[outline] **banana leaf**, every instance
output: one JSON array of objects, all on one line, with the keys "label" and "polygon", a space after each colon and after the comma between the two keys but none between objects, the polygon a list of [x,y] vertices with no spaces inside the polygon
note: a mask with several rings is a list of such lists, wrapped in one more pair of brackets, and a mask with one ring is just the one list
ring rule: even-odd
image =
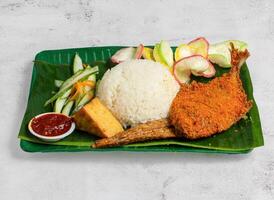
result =
[{"label": "banana leaf", "polygon": [[[253,100],[253,106],[246,118],[241,120],[226,131],[208,138],[192,141],[184,139],[160,140],[133,144],[120,147],[104,149],[93,149],[90,147],[94,142],[98,138],[82,131],[75,130],[71,135],[60,141],[53,143],[44,142],[31,135],[27,128],[28,123],[31,118],[41,113],[53,111],[52,105],[44,106],[45,101],[52,96],[52,91],[58,91],[53,81],[58,80],[65,80],[73,74],[71,64],[76,51],[80,56],[84,63],[88,64],[92,66],[99,65],[99,72],[98,79],[101,79],[104,73],[114,65],[109,60],[110,56],[122,47],[90,47],[92,48],[69,49],[44,51],[37,54],[35,58],[27,108],[22,122],[18,137],[21,139],[21,148],[26,151],[31,152],[41,152],[80,151],[134,151],[179,152],[183,151],[221,153],[246,153],[257,147],[264,145],[260,120],[257,106],[253,97],[253,90],[250,75],[246,63],[242,66],[240,76],[249,99]],[[215,66],[218,76],[229,71],[229,69],[225,69]],[[208,79],[197,77],[191,77],[199,81],[206,82],[210,80]]]}]

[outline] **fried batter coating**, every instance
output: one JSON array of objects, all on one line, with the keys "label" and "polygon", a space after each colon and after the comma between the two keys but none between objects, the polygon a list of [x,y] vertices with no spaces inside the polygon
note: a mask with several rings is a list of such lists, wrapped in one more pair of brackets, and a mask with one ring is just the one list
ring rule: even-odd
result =
[{"label": "fried batter coating", "polygon": [[170,109],[169,118],[171,124],[175,126],[176,131],[183,136],[189,139],[196,139],[210,136],[228,129],[246,115],[246,114],[252,106],[252,102],[248,100],[242,85],[239,74],[240,72],[240,67],[249,55],[248,51],[240,52],[235,49],[231,43],[232,48],[231,52],[232,68],[230,72],[214,79],[208,83],[199,83],[195,81],[188,85],[184,84],[173,101]]},{"label": "fried batter coating", "polygon": [[159,119],[161,120],[156,120],[141,124],[127,130],[119,133],[109,138],[106,138],[98,140],[94,143],[92,147],[95,148],[101,148],[119,146],[137,142],[149,141],[152,140],[161,139],[174,138],[178,136],[174,133],[174,128],[170,127],[169,123],[168,123],[167,119]]}]

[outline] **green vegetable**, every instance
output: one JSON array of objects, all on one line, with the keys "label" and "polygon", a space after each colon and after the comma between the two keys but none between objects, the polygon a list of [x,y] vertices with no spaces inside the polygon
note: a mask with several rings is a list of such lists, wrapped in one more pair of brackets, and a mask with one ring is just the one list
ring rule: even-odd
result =
[{"label": "green vegetable", "polygon": [[76,104],[74,111],[73,109],[73,113],[77,112],[79,110],[86,104],[91,101],[91,100],[94,96],[94,92],[95,94],[94,90],[90,90],[92,91],[87,92],[81,99],[77,105]]},{"label": "green vegetable", "polygon": [[230,43],[233,43],[234,47],[239,50],[242,51],[243,51],[247,48],[247,44],[244,42],[236,40],[228,40],[228,41],[217,43],[209,46],[209,50],[208,57],[211,62],[217,64],[222,67],[226,68],[230,68],[231,66],[231,55],[230,51],[231,47],[230,48]]},{"label": "green vegetable", "polygon": [[84,69],[83,66],[82,60],[78,54],[79,53],[76,53],[74,58],[73,65],[73,72],[74,74],[78,72],[79,71]]},{"label": "green vegetable", "polygon": [[71,92],[71,89],[68,89],[63,95],[56,100],[54,105],[54,109],[53,111],[57,113],[61,113],[62,110],[67,100],[67,99],[69,96]]},{"label": "green vegetable", "polygon": [[88,79],[88,80],[96,82],[96,74],[93,74],[89,76]]},{"label": "green vegetable", "polygon": [[[93,89],[92,91],[92,87],[88,86],[85,86],[85,92],[86,92],[85,94],[78,97],[75,103],[75,107],[73,111],[73,113],[79,110],[80,109],[94,97],[94,93],[95,93]],[[96,84],[96,74],[91,74],[87,79],[87,80],[94,81]],[[89,67],[91,66],[86,66]]]},{"label": "green vegetable", "polygon": [[[92,74],[89,76],[84,80],[82,81],[88,80],[93,81],[96,85],[96,74],[94,74],[96,73]],[[76,101],[75,102],[75,109],[79,103],[83,97],[84,97],[86,93],[85,93],[82,95],[77,97]],[[88,92],[92,90],[93,88],[90,86],[85,86],[85,92]],[[91,68],[88,64],[87,68]]]},{"label": "green vegetable", "polygon": [[88,76],[97,72],[98,72],[98,67],[96,66],[92,68],[87,68],[83,70],[78,71],[78,72],[65,81],[64,82],[60,88],[60,90],[52,97],[48,100],[46,102],[44,106],[46,106],[54,101],[59,97],[64,94],[65,91],[70,88],[74,84],[78,81]]},{"label": "green vegetable", "polygon": [[159,46],[159,55],[161,59],[162,60],[170,67],[172,67],[174,62],[173,56],[173,52],[168,42],[166,41],[161,41],[160,45]]},{"label": "green vegetable", "polygon": [[64,81],[60,80],[54,80],[54,83],[56,87],[60,88]]},{"label": "green vegetable", "polygon": [[72,85],[78,81],[87,77],[90,75],[98,72],[98,67],[96,66],[91,68],[89,67],[88,67],[75,73],[75,74],[65,81],[64,82],[60,88],[61,91],[64,88],[68,87],[68,85]]},{"label": "green vegetable", "polygon": [[[93,74],[89,76],[87,80],[92,81],[96,84],[96,74]],[[87,91],[87,92],[93,89],[89,86],[85,86],[85,91]]]},{"label": "green vegetable", "polygon": [[98,80],[96,84],[95,93],[96,94],[98,90],[99,85],[101,80]]},{"label": "green vegetable", "polygon": [[68,115],[69,116],[74,103],[74,101],[68,101],[64,107],[62,111],[62,114]]},{"label": "green vegetable", "polygon": [[156,43],[158,44],[155,44],[155,46],[153,50],[153,56],[155,60],[156,61],[161,63],[165,65],[167,65],[167,64],[162,58],[160,55],[159,50],[160,52],[160,44]]}]

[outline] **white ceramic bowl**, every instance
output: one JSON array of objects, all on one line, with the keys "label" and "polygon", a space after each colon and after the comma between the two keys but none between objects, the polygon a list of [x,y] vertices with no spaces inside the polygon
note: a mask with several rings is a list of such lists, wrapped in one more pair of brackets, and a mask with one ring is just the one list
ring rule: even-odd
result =
[{"label": "white ceramic bowl", "polygon": [[69,130],[63,134],[56,136],[44,136],[37,133],[32,129],[31,124],[33,119],[47,114],[56,114],[63,115],[67,117],[66,115],[58,113],[50,112],[46,113],[45,113],[38,115],[31,119],[28,125],[28,128],[31,134],[44,141],[51,142],[55,142],[60,140],[66,137],[72,133],[74,131],[75,127],[75,123],[73,121]]}]

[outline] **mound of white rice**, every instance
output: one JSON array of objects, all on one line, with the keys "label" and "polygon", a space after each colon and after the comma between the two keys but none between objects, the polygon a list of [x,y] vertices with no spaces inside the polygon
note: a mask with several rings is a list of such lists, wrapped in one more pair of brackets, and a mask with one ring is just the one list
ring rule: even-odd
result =
[{"label": "mound of white rice", "polygon": [[102,102],[106,105],[124,126],[131,126],[153,120],[167,117],[170,105],[172,101],[179,89],[179,85],[169,71],[162,65],[153,61],[145,60],[131,60],[119,64],[105,73],[98,87],[97,95]]}]

